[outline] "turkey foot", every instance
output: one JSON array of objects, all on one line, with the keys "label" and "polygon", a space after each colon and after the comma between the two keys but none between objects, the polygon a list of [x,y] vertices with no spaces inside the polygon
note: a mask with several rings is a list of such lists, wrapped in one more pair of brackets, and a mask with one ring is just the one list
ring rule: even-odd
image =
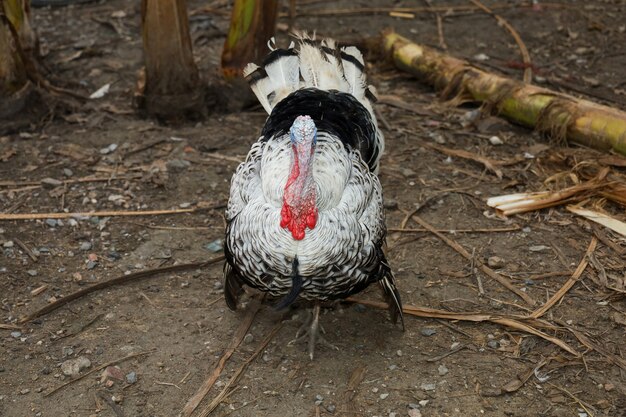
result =
[{"label": "turkey foot", "polygon": [[319,303],[316,303],[312,310],[311,314],[309,314],[305,322],[300,327],[296,333],[295,339],[289,342],[289,345],[299,342],[308,336],[308,350],[310,359],[313,360],[315,347],[316,343],[319,343],[333,350],[339,350],[339,348],[329,342],[323,337],[322,333],[325,333],[323,328],[319,323],[319,316],[321,308]]}]

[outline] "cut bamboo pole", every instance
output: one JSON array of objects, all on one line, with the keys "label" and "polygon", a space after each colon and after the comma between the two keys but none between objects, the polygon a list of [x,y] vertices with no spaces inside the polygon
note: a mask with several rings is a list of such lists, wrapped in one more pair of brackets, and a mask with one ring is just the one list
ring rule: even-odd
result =
[{"label": "cut bamboo pole", "polygon": [[383,49],[399,69],[407,71],[432,84],[446,98],[455,97],[459,99],[481,102],[491,106],[499,114],[515,122],[549,134],[559,141],[565,140],[605,151],[611,149],[626,156],[626,116],[625,112],[565,94],[530,85],[481,70],[464,61],[419,44],[413,43],[398,34],[388,31],[383,34]]}]

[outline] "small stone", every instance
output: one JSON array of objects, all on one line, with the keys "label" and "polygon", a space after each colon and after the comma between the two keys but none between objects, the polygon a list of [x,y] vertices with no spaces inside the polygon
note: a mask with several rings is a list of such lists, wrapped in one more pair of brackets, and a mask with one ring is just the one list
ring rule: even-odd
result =
[{"label": "small stone", "polygon": [[41,184],[44,188],[48,188],[49,189],[57,187],[63,185],[63,182],[59,180],[52,178],[45,178],[41,180]]},{"label": "small stone", "polygon": [[533,245],[535,246],[530,246],[529,249],[532,252],[539,252],[544,251],[550,249],[550,247],[543,245]]},{"label": "small stone", "polygon": [[491,58],[487,55],[483,53],[480,53],[473,56],[474,60],[479,61],[486,61],[490,59]]},{"label": "small stone", "polygon": [[391,365],[387,368],[391,371],[395,370],[399,367],[397,365],[393,364]]},{"label": "small stone", "polygon": [[419,332],[424,336],[429,337],[434,335],[437,333],[435,329],[429,328],[424,328]]},{"label": "small stone", "polygon": [[421,411],[418,409],[410,409],[408,412],[408,417],[422,417]]},{"label": "small stone", "polygon": [[103,383],[110,380],[124,381],[126,377],[119,366],[108,366],[101,374],[100,382]]},{"label": "small stone", "polygon": [[63,346],[62,349],[62,357],[68,357],[72,355],[73,355],[74,351],[73,347],[69,346]]},{"label": "small stone", "polygon": [[389,417],[397,417],[397,413],[395,412],[390,412],[389,415]]},{"label": "small stone", "polygon": [[133,384],[137,382],[137,376],[136,372],[132,371],[125,375],[126,382],[129,384]]},{"label": "small stone", "polygon": [[397,350],[396,352],[397,356],[401,357],[403,354],[402,350]]},{"label": "small stone", "polygon": [[185,203],[180,203],[179,206],[180,208],[185,209],[190,207],[191,205],[191,203],[187,202],[183,202]]},{"label": "small stone", "polygon": [[325,407],[328,412],[330,413],[334,413],[336,409],[336,406],[334,404],[330,404]]},{"label": "small stone", "polygon": [[398,208],[398,201],[393,199],[385,199],[383,204],[385,209],[390,210],[394,210]]},{"label": "small stone", "polygon": [[420,400],[419,402],[419,406],[421,407],[425,407],[429,402],[429,400]]},{"label": "small stone", "polygon": [[217,239],[209,243],[204,246],[205,248],[206,249],[213,253],[219,252],[223,250],[223,244],[221,239]]},{"label": "small stone", "polygon": [[498,349],[500,346],[499,342],[495,340],[489,340],[487,344],[490,348],[494,349]]},{"label": "small stone", "polygon": [[271,361],[271,356],[267,353],[266,353],[262,355],[262,360],[267,363]]},{"label": "small stone", "polygon": [[120,394],[116,394],[111,397],[112,401],[119,404],[120,403],[123,401],[123,396]]},{"label": "small stone", "polygon": [[91,270],[95,268],[98,264],[98,262],[97,261],[93,261],[89,260],[87,263],[86,268],[89,270]]},{"label": "small stone", "polygon": [[497,136],[491,136],[489,139],[490,143],[495,146],[502,145],[504,142]]},{"label": "small stone", "polygon": [[522,230],[523,233],[529,233],[531,232],[531,228],[527,226],[525,227],[523,227]]},{"label": "small stone", "polygon": [[221,280],[216,280],[213,285],[213,288],[217,290],[221,290],[223,288],[223,284]]},{"label": "small stone", "polygon": [[84,241],[80,243],[80,250],[85,251],[91,250],[92,248],[92,243],[88,241]]},{"label": "small stone", "polygon": [[418,409],[420,407],[419,404],[413,403],[409,403],[408,406],[409,409]]},{"label": "small stone", "polygon": [[253,342],[254,340],[254,336],[251,334],[249,333],[245,335],[244,340],[243,338],[244,343],[249,344]]},{"label": "small stone", "polygon": [[386,399],[389,395],[389,393],[381,393],[379,397],[382,400]]},{"label": "small stone", "polygon": [[373,393],[377,393],[379,390],[377,387],[373,387],[371,390]]},{"label": "small stone", "polygon": [[191,165],[189,161],[178,159],[173,159],[166,162],[167,169],[173,172],[180,172],[185,170]]},{"label": "small stone", "polygon": [[33,277],[37,276],[38,274],[37,270],[33,270],[31,269],[26,271],[28,275],[32,276]]},{"label": "small stone", "polygon": [[58,221],[55,219],[46,219],[45,222],[48,226],[52,227],[56,227],[58,225]]},{"label": "small stone", "polygon": [[608,392],[612,392],[615,388],[615,385],[612,383],[605,383],[604,386],[604,390]]},{"label": "small stone", "polygon": [[9,241],[5,241],[3,244],[3,247],[6,248],[13,248],[14,246],[14,242],[10,240]]},{"label": "small stone", "polygon": [[74,174],[72,170],[68,168],[63,168],[63,174],[67,177],[72,177]]},{"label": "small stone", "polygon": [[22,335],[23,334],[19,331],[13,331],[10,333],[12,337],[17,339],[21,337]]},{"label": "small stone", "polygon": [[91,361],[87,358],[83,356],[77,357],[79,358],[71,359],[66,361],[61,364],[61,370],[64,375],[73,377],[79,375],[80,371],[91,366]]},{"label": "small stone", "polygon": [[117,149],[118,145],[113,143],[104,148],[100,149],[99,153],[105,155],[109,154]]},{"label": "small stone", "polygon": [[26,388],[21,390],[20,389],[20,394],[23,395],[28,394],[30,391],[30,389]]},{"label": "small stone", "polygon": [[421,389],[425,391],[435,391],[436,387],[436,384],[434,383],[422,383],[420,386]]},{"label": "small stone", "polygon": [[488,266],[494,269],[499,269],[505,266],[505,261],[503,258],[496,256],[492,256],[488,258],[487,262]]},{"label": "small stone", "polygon": [[449,370],[448,369],[445,365],[441,364],[443,365],[439,365],[438,370],[439,375],[442,376],[446,375],[447,374]]}]

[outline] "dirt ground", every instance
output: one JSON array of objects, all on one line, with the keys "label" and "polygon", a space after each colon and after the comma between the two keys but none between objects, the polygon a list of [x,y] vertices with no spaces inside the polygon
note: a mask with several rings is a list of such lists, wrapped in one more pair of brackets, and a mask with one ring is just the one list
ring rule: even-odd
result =
[{"label": "dirt ground", "polygon": [[[626,375],[623,358],[626,336],[626,241],[609,230],[595,226],[560,207],[500,219],[486,204],[487,197],[571,185],[574,178],[583,181],[607,166],[616,177],[626,174],[624,159],[583,148],[560,147],[540,135],[492,117],[477,117],[476,106],[452,107],[440,102],[431,88],[394,69],[389,63],[377,61],[368,66],[370,80],[384,99],[377,106],[388,143],[381,170],[387,209],[389,257],[405,304],[450,311],[525,316],[557,292],[573,273],[595,236],[601,237],[579,282],[544,317],[544,333],[570,345],[578,357],[541,337],[500,324],[407,317],[405,333],[391,324],[385,311],[347,303],[325,310],[321,321],[339,352],[320,347],[312,363],[301,345],[289,345],[303,316],[299,307],[284,314],[262,305],[243,343],[237,348],[199,409],[206,407],[278,324],[278,331],[246,369],[211,415],[220,416],[550,416],[626,416]],[[214,114],[205,120],[170,127],[137,116],[131,104],[137,75],[142,63],[139,1],[110,0],[73,7],[33,10],[48,78],[55,84],[88,95],[110,82],[109,94],[71,111],[60,105],[35,118],[28,112],[0,127],[0,212],[27,213],[196,209],[190,213],[132,217],[128,216],[0,221],[0,416],[176,416],[217,366],[251,307],[232,313],[223,302],[221,263],[187,272],[163,274],[94,292],[24,325],[17,319],[80,289],[121,275],[163,266],[207,260],[220,255],[224,227],[223,212],[232,173],[257,136],[266,117],[259,107],[239,112]],[[535,83],[626,110],[626,4],[620,1],[594,0],[550,3],[534,9],[510,0],[495,10],[519,31],[533,58]],[[341,39],[361,39],[389,26],[415,41],[440,47],[436,14],[424,11],[402,18],[356,11],[360,7],[424,7],[427,2],[347,2],[301,1],[295,26]],[[481,67],[521,79],[520,51],[510,35],[490,16],[474,9],[439,13],[448,53],[472,60]],[[191,28],[195,54],[203,77],[214,82],[231,9],[227,5],[208,13],[192,13]],[[429,232],[398,231],[407,211],[417,209],[424,220],[464,247],[475,259],[487,262],[537,303],[535,308],[481,272],[473,272],[472,263]],[[72,361],[88,365],[79,375],[136,353],[103,376],[100,369],[52,393],[73,378],[64,375]],[[444,149],[463,150],[501,162],[502,179],[475,161],[447,155]],[[624,220],[624,207],[592,198],[591,203]],[[346,14],[315,15],[315,10],[350,9]],[[358,297],[381,301],[374,286]],[[465,1],[437,1],[436,5],[468,5]],[[207,4],[195,0],[188,5],[192,12]],[[405,229],[421,229],[410,220]],[[491,144],[495,135],[503,144]]]}]

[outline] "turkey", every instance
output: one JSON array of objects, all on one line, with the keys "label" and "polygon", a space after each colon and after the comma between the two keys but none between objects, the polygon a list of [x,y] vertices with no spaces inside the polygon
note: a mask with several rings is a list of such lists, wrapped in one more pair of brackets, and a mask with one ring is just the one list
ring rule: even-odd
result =
[{"label": "turkey", "polygon": [[267,43],[271,50],[260,67],[251,63],[244,69],[244,74],[257,98],[269,115],[259,138],[233,176],[226,214],[227,224],[225,242],[225,299],[229,308],[235,310],[244,284],[262,291],[277,299],[276,309],[285,308],[297,300],[311,300],[314,304],[310,320],[296,333],[306,330],[300,338],[308,336],[308,352],[312,360],[317,341],[330,345],[319,332],[320,303],[344,298],[361,291],[374,281],[379,283],[389,304],[393,323],[399,319],[404,329],[401,303],[392,272],[382,249],[386,233],[381,185],[377,176],[379,161],[385,143],[372,109],[373,94],[365,81],[363,57],[356,47],[339,47],[331,38],[318,41],[299,34],[296,45],[292,42],[288,49],[278,49]]}]

